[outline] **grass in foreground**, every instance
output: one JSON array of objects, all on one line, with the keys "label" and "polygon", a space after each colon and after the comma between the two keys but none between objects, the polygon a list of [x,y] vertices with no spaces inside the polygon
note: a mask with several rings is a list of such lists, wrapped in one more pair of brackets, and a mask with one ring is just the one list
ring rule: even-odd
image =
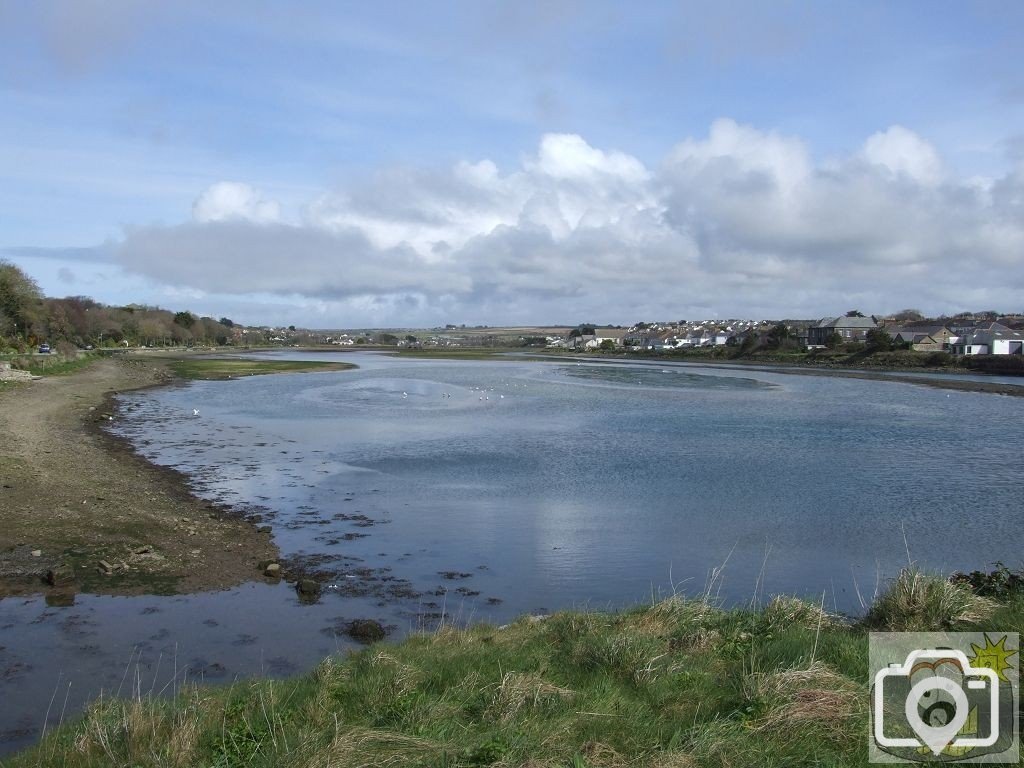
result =
[{"label": "grass in foreground", "polygon": [[206,380],[223,380],[247,376],[292,372],[340,371],[357,367],[350,363],[311,361],[290,361],[235,359],[224,359],[214,358],[209,359],[175,360],[168,364],[172,371],[180,378]]},{"label": "grass in foreground", "polygon": [[[344,658],[329,658],[308,676],[286,681],[256,680],[219,688],[185,686],[175,698],[105,699],[93,705],[81,720],[46,737],[40,746],[9,761],[11,768],[34,766],[299,766],[525,766],[689,768],[695,766],[857,766],[866,764],[867,704],[867,624],[850,625],[799,599],[778,598],[761,611],[721,610],[705,601],[673,599],[615,614],[562,612],[542,620],[528,617],[506,627],[446,628],[393,645],[380,644]],[[911,608],[913,627],[1024,630],[1024,602],[1019,595],[1004,603],[973,599],[970,587],[909,571],[893,583],[899,599],[881,600],[870,620],[875,627],[901,628],[898,612]]]}]

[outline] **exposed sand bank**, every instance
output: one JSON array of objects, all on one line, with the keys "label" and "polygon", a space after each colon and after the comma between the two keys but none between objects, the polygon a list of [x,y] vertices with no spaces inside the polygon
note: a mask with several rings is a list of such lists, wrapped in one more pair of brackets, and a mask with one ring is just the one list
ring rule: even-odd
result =
[{"label": "exposed sand bank", "polygon": [[[49,569],[64,563],[75,573],[74,584],[64,589],[103,593],[184,592],[227,587],[259,576],[256,563],[277,556],[268,533],[258,532],[252,524],[189,493],[186,478],[172,470],[156,467],[133,453],[124,442],[103,432],[100,427],[108,414],[115,416],[110,394],[169,382],[171,376],[160,359],[103,359],[70,376],[56,376],[22,384],[0,385],[0,595],[51,589],[42,581]],[[100,573],[99,561],[110,564],[112,573]]]}]

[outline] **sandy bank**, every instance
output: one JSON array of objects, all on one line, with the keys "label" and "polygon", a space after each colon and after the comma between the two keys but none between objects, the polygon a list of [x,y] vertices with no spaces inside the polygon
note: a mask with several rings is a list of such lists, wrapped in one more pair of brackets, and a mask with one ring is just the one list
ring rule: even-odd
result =
[{"label": "sandy bank", "polygon": [[[165,383],[171,376],[159,360],[129,359],[102,359],[75,375],[49,377],[30,383],[0,386],[0,595],[50,589],[41,581],[47,570],[63,563],[75,573],[74,584],[63,589],[102,593],[184,592],[227,587],[258,576],[257,562],[277,555],[268,533],[259,533],[251,524],[191,494],[182,474],[152,465],[133,453],[124,442],[101,431],[100,424],[112,410],[109,394]],[[112,573],[100,573],[99,561],[110,564]]]}]

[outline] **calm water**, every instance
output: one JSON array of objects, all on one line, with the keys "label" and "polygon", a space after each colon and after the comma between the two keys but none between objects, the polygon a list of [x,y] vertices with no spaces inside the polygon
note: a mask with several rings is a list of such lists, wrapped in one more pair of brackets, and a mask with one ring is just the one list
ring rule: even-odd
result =
[{"label": "calm water", "polygon": [[840,611],[859,612],[858,588],[869,599],[879,581],[907,563],[907,549],[922,566],[943,571],[981,567],[998,560],[1017,565],[1024,546],[1019,460],[1024,399],[938,390],[910,385],[673,365],[490,361],[423,361],[353,353],[360,370],[196,383],[126,396],[116,428],[152,460],[188,471],[199,494],[263,514],[285,556],[315,566],[329,588],[316,605],[300,605],[288,585],[252,584],[224,592],[178,597],[108,598],[81,596],[71,608],[48,607],[41,598],[0,600],[0,750],[35,740],[52,697],[51,722],[103,689],[160,690],[185,676],[222,680],[255,673],[290,674],[349,644],[336,630],[346,620],[373,616],[393,626],[395,636],[439,620],[504,622],[519,614],[574,606],[615,607],[678,591],[702,592],[711,569],[726,564],[715,591],[730,604],[781,592],[811,596]]}]

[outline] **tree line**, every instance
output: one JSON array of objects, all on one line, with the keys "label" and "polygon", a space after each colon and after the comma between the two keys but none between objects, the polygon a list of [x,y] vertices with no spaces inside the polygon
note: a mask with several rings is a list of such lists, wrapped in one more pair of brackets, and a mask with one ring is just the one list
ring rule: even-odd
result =
[{"label": "tree line", "polygon": [[232,339],[234,322],[227,318],[199,317],[187,311],[174,312],[159,308],[139,305],[109,306],[83,296],[60,298],[46,298],[35,281],[15,265],[0,259],[0,350],[24,352],[45,341],[58,349],[122,346],[159,346],[201,344],[223,345]]}]

